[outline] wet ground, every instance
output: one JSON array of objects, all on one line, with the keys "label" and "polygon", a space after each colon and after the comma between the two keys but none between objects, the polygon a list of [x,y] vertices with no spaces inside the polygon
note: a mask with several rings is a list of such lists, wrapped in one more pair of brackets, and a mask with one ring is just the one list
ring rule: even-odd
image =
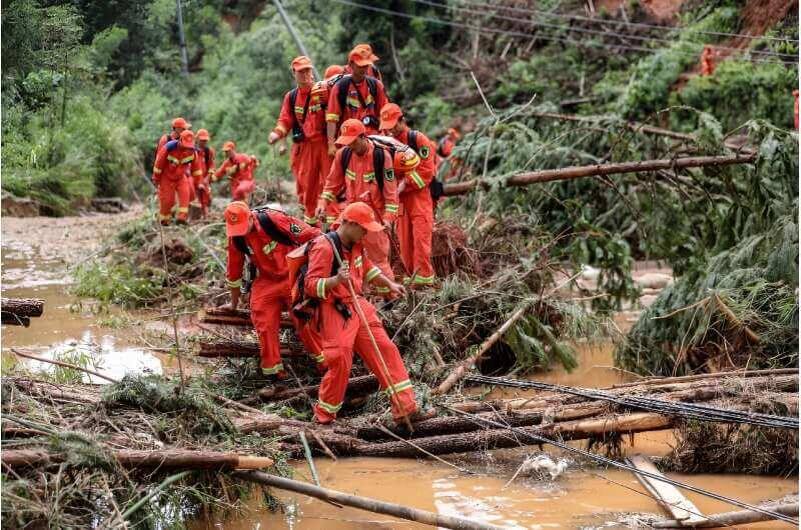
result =
[{"label": "wet ground", "polygon": [[[555,479],[523,476],[505,488],[517,465],[537,448],[528,448],[446,458],[478,472],[474,475],[465,475],[443,464],[419,460],[361,458],[333,460],[316,458],[322,486],[446,514],[465,516],[506,527],[527,529],[609,527],[624,513],[639,512],[659,514],[659,509],[629,472],[587,469],[570,462],[566,471]],[[23,219],[4,218],[2,222],[2,296],[46,299],[44,317],[32,320],[31,328],[2,327],[2,346],[5,358],[14,347],[48,358],[66,352],[92,354],[100,370],[118,378],[128,372],[168,370],[175,360],[142,347],[131,328],[116,329],[102,325],[115,322],[116,313],[96,315],[90,302],[80,303],[68,293],[71,280],[70,268],[100,251],[102,242],[124,222],[139,212],[60,219],[31,218]],[[211,518],[190,523],[191,530],[286,528],[301,530],[338,529],[416,528],[420,525],[348,508],[338,508],[304,496],[280,495],[289,508],[285,513],[271,513],[252,502],[245,513],[222,520]],[[535,376],[537,380],[586,387],[604,387],[636,378],[612,367],[612,343],[577,343],[579,367],[570,374],[559,368]],[[751,503],[778,498],[798,490],[796,479],[739,475],[670,475],[674,478]],[[640,308],[648,304],[669,279],[669,271],[656,264],[641,264],[634,275],[646,292],[644,297],[615,320],[623,331],[633,323]],[[626,452],[660,456],[670,451],[671,431],[638,434]],[[732,510],[731,506],[694,494],[686,495],[707,514]],[[525,390],[494,390],[492,397],[519,397],[531,394]],[[306,463],[296,463],[297,477],[310,481]],[[773,522],[752,525],[748,528],[792,528]],[[26,362],[32,370],[51,369],[47,364]],[[152,319],[150,314],[137,314],[138,323]],[[592,282],[592,270],[584,278]],[[554,452],[554,460],[564,456]]]}]

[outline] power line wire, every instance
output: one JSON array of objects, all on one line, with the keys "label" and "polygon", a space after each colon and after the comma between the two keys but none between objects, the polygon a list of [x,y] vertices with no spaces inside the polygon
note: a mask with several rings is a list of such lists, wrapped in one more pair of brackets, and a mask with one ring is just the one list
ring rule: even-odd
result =
[{"label": "power line wire", "polygon": [[[553,36],[534,35],[517,31],[507,31],[496,28],[476,26],[423,15],[414,15],[406,13],[359,3],[348,0],[332,0],[335,2],[365,10],[408,19],[421,20],[438,24],[487,33],[528,38],[559,41],[581,46],[617,50],[640,51],[650,53],[657,51],[653,48],[621,45],[612,45],[588,41],[578,41],[573,39]],[[779,64],[796,64],[789,62],[755,58],[750,60],[744,59],[730,58],[731,61],[748,62],[759,62]],[[697,54],[675,50],[677,53],[687,56],[695,57]]]},{"label": "power line wire", "polygon": [[[675,39],[627,34],[604,30],[590,29],[565,25],[554,24],[521,18],[489,13],[485,11],[479,11],[448,5],[441,4],[430,0],[411,0],[417,3],[429,6],[475,15],[485,15],[496,19],[545,27],[562,30],[573,31],[580,33],[592,34],[604,36],[614,36],[651,43],[656,41],[670,43],[676,42]],[[748,53],[769,56],[781,56],[793,58],[797,57],[796,54],[792,54],[762,50],[746,50],[739,48],[724,46],[714,46],[719,50],[726,50],[738,53]],[[700,43],[703,44],[712,44],[708,43]]]},{"label": "power line wire", "polygon": [[615,23],[633,27],[639,27],[645,29],[657,29],[662,31],[687,32],[695,34],[753,39],[760,39],[784,42],[792,42],[799,43],[798,39],[752,35],[748,34],[695,30],[688,28],[675,27],[618,20],[606,20],[578,15],[562,14],[515,6],[509,6],[501,4],[492,4],[462,0],[459,3],[476,7],[503,9],[520,13],[535,14],[548,17],[560,18],[583,21],[599,24],[608,23]]}]

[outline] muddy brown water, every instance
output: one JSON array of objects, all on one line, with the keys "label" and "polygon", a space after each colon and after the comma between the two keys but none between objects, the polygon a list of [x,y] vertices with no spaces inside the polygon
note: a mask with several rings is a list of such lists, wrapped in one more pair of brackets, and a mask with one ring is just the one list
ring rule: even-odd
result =
[{"label": "muddy brown water", "polygon": [[[440,463],[423,460],[363,458],[333,460],[316,458],[321,483],[325,487],[445,514],[468,517],[508,528],[527,529],[612,527],[622,514],[635,512],[660,514],[659,508],[630,473],[616,470],[600,470],[583,467],[571,461],[564,473],[555,478],[522,476],[505,488],[517,465],[538,449],[532,447],[444,457],[477,472],[468,476]],[[130,330],[102,327],[102,317],[91,312],[91,304],[80,303],[67,292],[72,279],[67,268],[97,251],[103,238],[132,214],[58,219],[2,219],[2,294],[6,297],[30,297],[46,299],[44,317],[32,319],[31,328],[2,327],[2,346],[4,355],[14,346],[48,358],[70,350],[86,351],[97,359],[99,370],[118,378],[129,372],[168,372],[175,360],[142,348]],[[224,518],[210,517],[189,522],[190,530],[291,528],[299,530],[392,529],[424,528],[420,525],[350,508],[338,508],[308,497],[277,492],[287,509],[273,514],[252,500],[241,513]],[[597,388],[632,380],[636,377],[613,368],[611,343],[577,343],[578,367],[571,374],[558,367],[535,376],[538,381]],[[797,479],[741,475],[669,475],[675,479],[751,503],[777,498],[798,491]],[[633,446],[624,448],[626,452],[659,456],[667,454],[674,439],[670,431],[636,434]],[[693,493],[686,494],[702,512],[709,514],[735,509],[729,505]],[[496,398],[528,397],[533,392],[514,389],[494,389],[489,395]],[[296,479],[312,480],[304,462],[295,463]],[[789,528],[793,526],[768,521],[748,528]],[[50,369],[46,364],[25,361],[31,370]],[[631,312],[617,321],[624,330],[633,318]],[[570,456],[551,451],[554,460]],[[95,227],[87,233],[86,225]]]}]

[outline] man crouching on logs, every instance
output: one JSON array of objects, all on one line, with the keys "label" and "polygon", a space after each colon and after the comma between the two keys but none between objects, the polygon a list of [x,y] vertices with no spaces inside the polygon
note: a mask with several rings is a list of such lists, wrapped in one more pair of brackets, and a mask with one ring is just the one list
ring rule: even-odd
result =
[{"label": "man crouching on logs", "polygon": [[371,262],[360,243],[366,234],[383,230],[383,226],[375,220],[373,209],[363,202],[354,202],[346,207],[335,230],[317,238],[309,244],[307,249],[308,263],[302,283],[305,296],[313,300],[322,343],[322,353],[327,370],[320,385],[318,401],[314,407],[315,421],[324,424],[331,423],[342,406],[355,351],[378,380],[381,390],[388,393],[395,422],[408,421],[417,410],[413,388],[398,349],[387,334],[373,304],[363,297],[363,284],[369,282],[388,288],[392,297],[405,295],[405,288],[389,279]]},{"label": "man crouching on logs", "polygon": [[[229,204],[224,212],[228,242],[227,278],[232,302],[224,308],[234,312],[237,308],[240,300],[240,290],[243,286],[243,270],[247,262],[250,269],[250,304],[251,318],[257,333],[260,346],[262,374],[279,379],[287,379],[280,356],[279,330],[281,311],[289,308],[290,298],[289,274],[286,257],[289,252],[320,235],[320,231],[281,211],[269,208],[252,209],[244,202],[236,201]],[[292,318],[300,339],[307,351],[315,357],[320,357],[320,342],[315,330]]]}]

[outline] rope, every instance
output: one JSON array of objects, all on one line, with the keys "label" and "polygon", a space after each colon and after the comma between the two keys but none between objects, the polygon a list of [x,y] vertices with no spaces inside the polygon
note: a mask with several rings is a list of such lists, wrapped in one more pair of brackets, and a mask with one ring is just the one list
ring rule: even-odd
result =
[{"label": "rope", "polygon": [[589,399],[606,401],[632,408],[704,421],[747,424],[772,428],[799,429],[799,417],[790,417],[744,411],[739,411],[683,402],[673,402],[645,396],[621,396],[602,391],[540,382],[479,375],[469,375],[465,379],[477,383],[500,386],[543,390],[573,395]]},{"label": "rope", "polygon": [[484,424],[489,426],[507,429],[517,434],[525,436],[541,444],[549,444],[569,452],[578,454],[601,463],[667,483],[683,489],[709,497],[742,508],[764,514],[770,517],[797,525],[798,521],[786,515],[763,508],[675,480],[665,476],[648,472],[627,464],[571,446],[565,443],[547,438],[520,428],[502,424],[495,421],[459,410],[443,404],[446,409],[471,419],[478,425]]}]

